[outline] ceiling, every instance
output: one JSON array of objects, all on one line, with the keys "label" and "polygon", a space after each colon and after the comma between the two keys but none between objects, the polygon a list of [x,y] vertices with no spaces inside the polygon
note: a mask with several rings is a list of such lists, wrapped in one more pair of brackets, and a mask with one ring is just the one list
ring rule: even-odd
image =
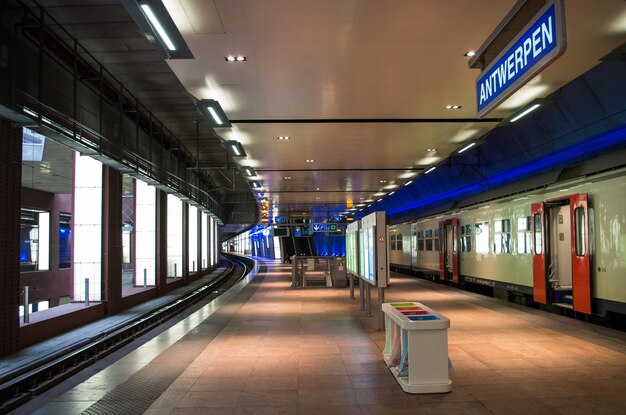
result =
[{"label": "ceiling", "polygon": [[[391,0],[167,0],[163,1],[196,59],[163,61],[117,1],[44,0],[43,5],[134,92],[194,151],[200,141],[200,161],[211,167],[222,201],[233,204],[231,222],[238,222],[236,201],[252,191],[242,175],[228,170],[230,162],[219,140],[236,140],[242,143],[248,157],[234,160],[240,165],[253,167],[270,206],[270,216],[307,217],[339,214],[356,205],[374,201],[422,173],[428,166],[440,162],[469,140],[479,138],[496,126],[499,119],[509,115],[537,97],[545,97],[595,66],[599,59],[624,42],[626,31],[626,3],[622,0],[566,0],[567,52],[481,121],[476,118],[475,80],[479,71],[468,68],[467,50],[477,50],[516,2],[512,0]],[[234,126],[212,130],[203,123],[197,138],[193,121],[201,117],[188,94],[198,98],[218,100]],[[226,62],[228,55],[247,57],[245,62]],[[460,105],[461,109],[446,109],[446,105]],[[278,136],[289,136],[290,140],[277,140]]]}]

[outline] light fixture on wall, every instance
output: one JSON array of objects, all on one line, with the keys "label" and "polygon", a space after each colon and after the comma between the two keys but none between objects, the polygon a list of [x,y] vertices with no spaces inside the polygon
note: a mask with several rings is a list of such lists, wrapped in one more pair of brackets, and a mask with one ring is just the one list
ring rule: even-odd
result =
[{"label": "light fixture on wall", "polygon": [[169,59],[195,59],[172,18],[161,0],[121,0],[124,7],[144,34],[151,42],[160,46],[159,50]]},{"label": "light fixture on wall", "polygon": [[245,175],[249,177],[253,177],[257,175],[256,171],[251,167],[247,166],[243,167],[242,168],[242,169]]},{"label": "light fixture on wall", "polygon": [[225,143],[227,150],[232,157],[246,157],[247,155],[244,150],[242,144],[235,140],[226,140]]},{"label": "light fixture on wall", "polygon": [[221,107],[218,101],[210,99],[202,99],[197,101],[196,100],[196,105],[205,118],[213,128],[218,128],[230,127],[232,126],[225,113]]}]

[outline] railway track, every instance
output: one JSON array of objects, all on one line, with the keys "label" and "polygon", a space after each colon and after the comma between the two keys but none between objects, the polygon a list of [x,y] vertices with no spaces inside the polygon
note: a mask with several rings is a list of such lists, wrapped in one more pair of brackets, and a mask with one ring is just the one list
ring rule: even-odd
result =
[{"label": "railway track", "polygon": [[6,413],[18,407],[31,399],[65,380],[132,341],[210,294],[221,295],[247,275],[252,269],[251,260],[230,255],[223,255],[229,264],[226,270],[212,281],[156,309],[143,314],[130,321],[103,332],[100,336],[83,341],[34,361],[29,364],[16,369],[0,377],[0,414]]}]

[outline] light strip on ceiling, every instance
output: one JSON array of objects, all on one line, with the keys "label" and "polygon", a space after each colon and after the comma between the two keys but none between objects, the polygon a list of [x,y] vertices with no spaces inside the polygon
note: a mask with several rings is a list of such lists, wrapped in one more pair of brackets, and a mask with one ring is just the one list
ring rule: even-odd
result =
[{"label": "light strip on ceiling", "polygon": [[214,109],[215,108],[210,107],[207,107],[208,110],[214,120],[218,125],[222,125],[223,123],[219,116]]},{"label": "light strip on ceiling", "polygon": [[436,169],[436,167],[434,166],[430,168],[424,172],[424,174],[428,174]]},{"label": "light strip on ceiling", "polygon": [[510,120],[511,123],[515,122],[525,116],[537,109],[539,106],[540,108],[540,104],[534,104],[534,105],[530,107]]},{"label": "light strip on ceiling", "polygon": [[144,14],[156,31],[163,42],[170,51],[175,51],[176,47],[171,40],[168,35],[148,4],[142,4],[141,8]]},{"label": "light strip on ceiling", "polygon": [[458,154],[460,154],[471,148],[477,144],[475,142],[471,142],[466,146],[462,148],[462,149],[458,151]]}]

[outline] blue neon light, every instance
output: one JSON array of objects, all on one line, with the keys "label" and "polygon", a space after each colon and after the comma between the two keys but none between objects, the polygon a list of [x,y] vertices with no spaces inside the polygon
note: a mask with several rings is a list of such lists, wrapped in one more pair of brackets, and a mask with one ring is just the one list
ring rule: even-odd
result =
[{"label": "blue neon light", "polygon": [[488,190],[499,184],[504,184],[508,181],[519,180],[525,177],[561,167],[568,162],[575,161],[580,158],[587,159],[599,154],[606,149],[626,143],[626,126],[585,141],[539,159],[493,175],[484,180],[453,191],[444,192],[437,195],[395,208],[387,209],[387,213],[391,215],[414,209],[420,208],[451,199],[455,199]]},{"label": "blue neon light", "polygon": [[479,114],[493,102],[499,98],[506,96],[513,91],[516,82],[528,73],[530,77],[532,71],[538,71],[541,67],[542,59],[558,47],[564,47],[560,45],[561,39],[557,34],[555,5],[553,3],[530,27],[527,31],[522,34],[517,41],[506,50],[497,61],[493,62],[490,66],[477,80],[476,86],[477,98],[477,108]]}]

